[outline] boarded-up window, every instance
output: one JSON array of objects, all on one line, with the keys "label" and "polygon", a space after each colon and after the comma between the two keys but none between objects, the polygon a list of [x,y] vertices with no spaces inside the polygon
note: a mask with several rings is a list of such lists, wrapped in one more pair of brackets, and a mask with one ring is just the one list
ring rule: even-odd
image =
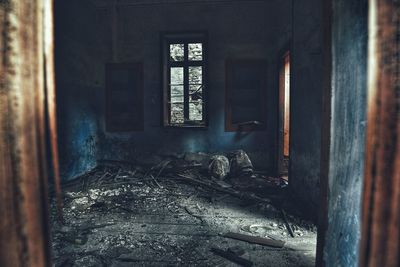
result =
[{"label": "boarded-up window", "polygon": [[106,130],[112,132],[125,132],[130,131],[143,130],[143,67],[141,63],[111,63],[106,65]]},{"label": "boarded-up window", "polygon": [[201,127],[206,125],[206,103],[205,92],[206,88],[205,83],[206,66],[205,62],[206,56],[206,51],[205,34],[201,33],[195,34],[165,34],[163,37],[163,67],[164,89],[164,126],[199,126]]},{"label": "boarded-up window", "polygon": [[226,131],[248,131],[265,129],[267,112],[266,107],[267,73],[267,62],[263,60],[228,60],[226,66],[226,114],[225,125]]}]

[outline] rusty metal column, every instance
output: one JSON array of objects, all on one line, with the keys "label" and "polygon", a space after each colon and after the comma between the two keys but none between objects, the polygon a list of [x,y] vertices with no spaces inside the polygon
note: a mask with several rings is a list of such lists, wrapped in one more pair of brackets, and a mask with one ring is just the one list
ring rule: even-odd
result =
[{"label": "rusty metal column", "polygon": [[47,168],[45,158],[45,97],[44,32],[43,28],[44,0],[1,0],[0,5],[0,29],[1,33],[0,44],[1,51],[0,62],[0,214],[0,266],[49,266],[48,225]]}]

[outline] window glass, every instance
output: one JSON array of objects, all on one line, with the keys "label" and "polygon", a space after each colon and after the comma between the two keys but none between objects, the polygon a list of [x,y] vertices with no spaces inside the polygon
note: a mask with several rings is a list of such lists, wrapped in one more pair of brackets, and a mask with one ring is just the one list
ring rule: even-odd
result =
[{"label": "window glass", "polygon": [[205,58],[203,40],[204,36],[196,34],[184,35],[180,39],[176,34],[172,34],[170,40],[167,34],[164,43],[166,44],[164,57],[167,61],[164,61],[164,91],[167,96],[164,109],[165,114],[164,121],[164,125],[184,126],[188,125],[193,126],[204,126],[206,117],[205,110],[206,105],[204,95],[204,81],[203,76],[205,71],[204,58]]},{"label": "window glass", "polygon": [[170,75],[171,85],[183,85],[184,83],[184,68],[182,67],[172,67],[170,73],[171,73]]},{"label": "window glass", "polygon": [[188,54],[189,56],[189,60],[192,61],[199,61],[203,60],[203,48],[202,43],[194,43],[188,45],[189,50]]},{"label": "window glass", "polygon": [[193,67],[189,67],[189,84],[202,84],[202,67],[200,66],[197,66]]},{"label": "window glass", "polygon": [[170,60],[173,61],[183,61],[184,59],[184,44],[171,44],[170,47]]}]

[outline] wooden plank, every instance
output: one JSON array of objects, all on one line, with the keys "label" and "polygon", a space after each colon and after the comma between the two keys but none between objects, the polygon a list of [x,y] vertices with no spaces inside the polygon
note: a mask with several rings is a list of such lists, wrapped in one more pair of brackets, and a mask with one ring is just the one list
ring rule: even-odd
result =
[{"label": "wooden plank", "polygon": [[368,73],[369,71],[368,120],[364,190],[363,201],[361,254],[360,261],[360,266],[378,266],[397,267],[400,261],[400,232],[399,228],[400,214],[399,204],[400,200],[400,114],[399,110],[400,102],[399,92],[400,88],[400,6],[398,1],[376,0],[370,0],[369,11],[370,28]]},{"label": "wooden plank", "polygon": [[43,41],[43,22],[44,0],[10,0],[0,3],[0,26],[3,37],[1,42],[2,50],[2,58],[0,66],[0,189],[0,213],[2,217],[0,231],[0,266],[50,266],[47,209],[47,177],[45,157],[45,112],[45,107]]},{"label": "wooden plank", "polygon": [[58,220],[62,222],[62,210],[63,204],[61,188],[61,182],[59,166],[59,158],[58,143],[57,126],[56,99],[54,55],[54,27],[53,0],[44,0],[44,48],[43,46],[44,51],[45,77],[45,90],[46,96],[45,96],[47,107],[48,127],[51,149],[52,165],[52,169],[54,180],[58,214]]},{"label": "wooden plank", "polygon": [[286,227],[291,237],[294,238],[295,236],[291,226],[290,225],[288,219],[286,215],[286,213],[282,208],[281,210],[282,216],[283,216]]},{"label": "wooden plank", "polygon": [[253,263],[250,261],[239,256],[234,253],[229,251],[225,251],[218,248],[211,248],[211,251],[217,255],[229,260],[242,266],[253,266]]},{"label": "wooden plank", "polygon": [[256,244],[273,247],[279,248],[283,248],[284,244],[285,246],[285,241],[275,240],[259,237],[246,235],[244,234],[230,232],[222,236],[226,237],[251,243]]}]

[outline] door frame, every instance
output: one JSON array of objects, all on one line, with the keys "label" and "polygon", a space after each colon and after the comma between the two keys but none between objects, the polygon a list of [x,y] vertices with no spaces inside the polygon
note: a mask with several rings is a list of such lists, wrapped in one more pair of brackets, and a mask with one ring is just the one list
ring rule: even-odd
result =
[{"label": "door frame", "polygon": [[[284,111],[285,103],[284,94],[282,94],[281,89],[282,75],[281,71],[285,64],[284,59],[286,54],[289,53],[290,57],[290,86],[289,90],[290,92],[290,96],[289,103],[292,103],[291,99],[292,95],[291,92],[292,86],[292,62],[291,58],[292,52],[292,44],[291,39],[282,47],[278,53],[277,64],[278,67],[277,72],[277,98],[278,102],[277,113],[277,149],[276,168],[276,172],[277,176],[280,176],[282,172],[282,167],[284,159],[284,139],[283,135],[284,129]],[[289,128],[289,153],[288,176],[289,181],[290,179],[290,145],[291,141],[290,126]],[[291,123],[292,117],[292,112],[291,104],[289,104],[289,124]]]}]

